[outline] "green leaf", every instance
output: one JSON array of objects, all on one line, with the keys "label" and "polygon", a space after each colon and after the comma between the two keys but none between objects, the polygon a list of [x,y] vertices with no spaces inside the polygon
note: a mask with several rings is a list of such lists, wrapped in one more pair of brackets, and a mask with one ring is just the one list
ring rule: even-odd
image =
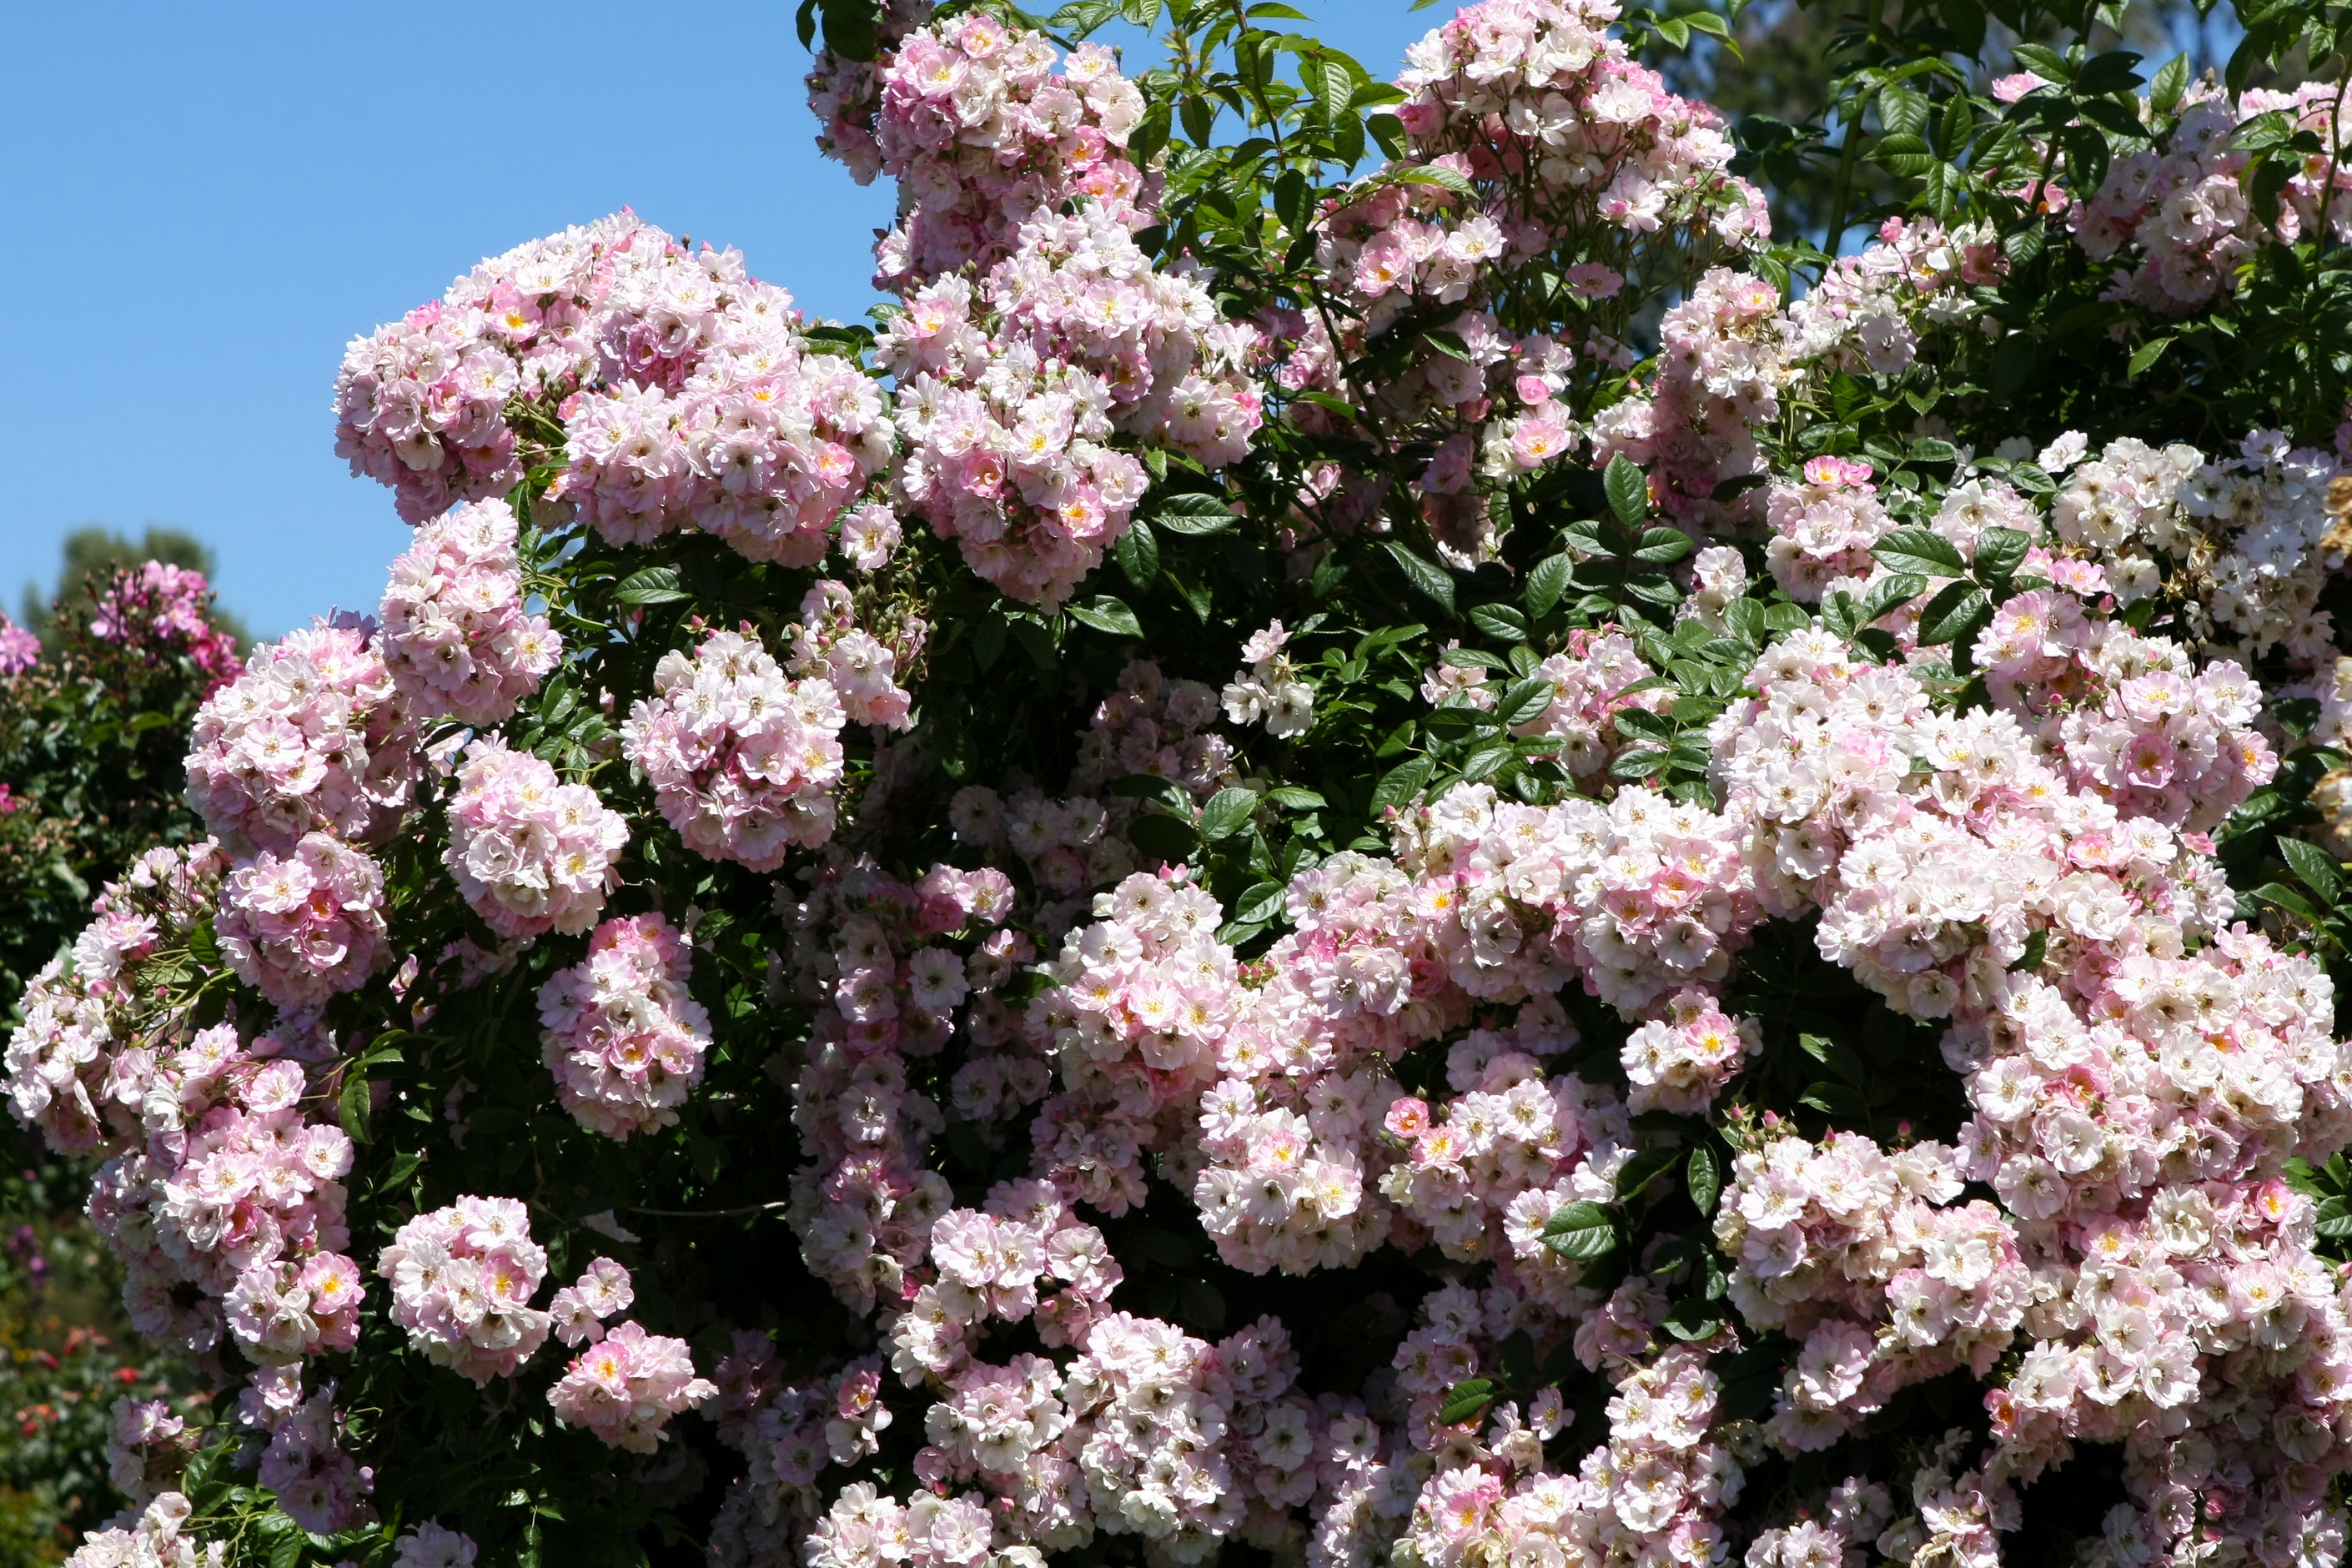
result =
[{"label": "green leaf", "polygon": [[2021,43],[2013,47],[2011,52],[2016,61],[2046,81],[2065,85],[2073,79],[2074,68],[2063,54],[2045,46]]},{"label": "green leaf", "polygon": [[1309,811],[1321,809],[1328,805],[1326,798],[1317,791],[1298,786],[1284,785],[1268,790],[1265,799],[1286,809]]},{"label": "green leaf", "polygon": [[2074,84],[2076,93],[2084,96],[2103,96],[2127,91],[2142,84],[2144,79],[2135,69],[2145,57],[2127,50],[2104,52],[2088,59],[2075,75]]},{"label": "green leaf", "polygon": [[1927,585],[1926,579],[1916,573],[1895,573],[1874,584],[1857,613],[1857,621],[1865,626],[1874,622],[1924,593]]},{"label": "green leaf", "polygon": [[1118,0],[1073,0],[1072,4],[1065,5],[1049,18],[1048,25],[1055,31],[1082,38],[1100,27],[1120,13],[1121,7]]},{"label": "green leaf", "polygon": [[1376,816],[1386,807],[1404,805],[1416,799],[1433,771],[1434,764],[1429,757],[1424,756],[1412,759],[1388,773],[1376,786],[1370,800],[1370,809]]},{"label": "green leaf", "polygon": [[1618,1247],[1619,1238],[1614,1221],[1607,1209],[1591,1201],[1577,1201],[1563,1205],[1549,1217],[1541,1233],[1545,1245],[1560,1257],[1579,1261],[1602,1257]]},{"label": "green leaf", "polygon": [[1721,1330],[1725,1321],[1721,1309],[1707,1301],[1687,1299],[1674,1304],[1664,1319],[1664,1326],[1679,1340],[1693,1342],[1709,1339]]},{"label": "green leaf", "polygon": [[2187,55],[2177,55],[2158,71],[2148,96],[2152,107],[2161,114],[2171,114],[2182,100],[2189,77],[2189,64]]},{"label": "green leaf", "polygon": [[2029,934],[2020,957],[2006,968],[2011,973],[2032,973],[2039,970],[2046,955],[2048,943],[2048,932],[2046,928],[2037,928]]},{"label": "green leaf", "polygon": [[1229,787],[1220,791],[1202,808],[1197,829],[1204,841],[1217,841],[1230,837],[1250,822],[1257,806],[1258,797],[1253,791],[1240,787]]},{"label": "green leaf", "polygon": [[1454,1426],[1474,1422],[1493,1402],[1496,1393],[1496,1385],[1489,1380],[1473,1378],[1454,1385],[1438,1411],[1437,1419],[1441,1425]]},{"label": "green leaf", "polygon": [[362,1074],[354,1071],[347,1074],[341,1093],[339,1104],[339,1118],[343,1130],[355,1143],[365,1144],[373,1142],[368,1127],[370,1099],[368,1079]]},{"label": "green leaf", "polygon": [[1527,619],[1518,609],[1508,605],[1490,604],[1473,606],[1467,613],[1467,617],[1475,627],[1488,636],[1508,641],[1523,640],[1528,634]]},{"label": "green leaf", "polygon": [[1955,544],[1931,530],[1918,527],[1897,529],[1879,541],[1873,550],[1874,556],[1894,571],[1916,574],[1931,578],[1955,578],[1966,576],[1969,565]]},{"label": "green leaf", "polygon": [[2012,576],[2023,560],[2030,544],[2029,536],[2021,531],[2002,527],[1988,527],[1979,533],[1975,551],[1976,574],[1979,580],[1990,584],[2004,584]]},{"label": "green leaf", "polygon": [[1260,924],[1269,922],[1280,915],[1285,908],[1286,889],[1280,883],[1266,881],[1252,885],[1235,901],[1234,919],[1236,923]]},{"label": "green leaf", "polygon": [[2301,894],[2279,883],[2271,882],[2255,889],[2250,896],[2284,908],[2309,922],[2316,924],[2325,919],[2324,914]]},{"label": "green leaf", "polygon": [[1648,564],[1668,564],[1688,553],[1696,546],[1687,535],[1673,528],[1653,528],[1643,531],[1639,547],[1633,552],[1633,558]]},{"label": "green leaf", "polygon": [[1686,1166],[1685,1184],[1689,1197],[1700,1214],[1711,1219],[1723,1186],[1723,1159],[1713,1142],[1702,1141],[1691,1149]]},{"label": "green leaf", "polygon": [[2127,364],[2126,380],[2135,380],[2158,363],[2171,347],[2176,339],[2168,335],[2154,338],[2143,343],[2134,351]]},{"label": "green leaf", "polygon": [[1157,581],[1160,569],[1160,553],[1156,536],[1147,521],[1136,517],[1114,547],[1114,552],[1123,573],[1138,590],[1148,592]]},{"label": "green leaf", "polygon": [[1990,601],[1981,586],[1964,580],[1948,584],[1922,610],[1918,641],[1921,646],[1935,646],[1957,642],[1969,635],[1990,616]]},{"label": "green leaf", "polygon": [[1166,497],[1150,515],[1150,521],[1168,531],[1187,535],[1209,535],[1232,527],[1235,520],[1230,506],[1216,497],[1194,492]]},{"label": "green leaf", "polygon": [[825,48],[845,59],[861,62],[873,61],[877,49],[877,7],[874,0],[822,0]]},{"label": "green leaf", "polygon": [[1400,567],[1414,589],[1451,615],[1454,608],[1454,584],[1450,572],[1400,542],[1387,542],[1385,548]]},{"label": "green leaf", "polygon": [[1145,633],[1134,613],[1122,600],[1111,595],[1098,595],[1089,604],[1071,604],[1067,612],[1073,618],[1088,626],[1115,636],[1140,639]]},{"label": "green leaf", "polygon": [[1556,688],[1549,678],[1536,677],[1518,681],[1507,689],[1496,706],[1496,713],[1505,727],[1511,728],[1531,721],[1548,710],[1557,697]]},{"label": "green leaf", "polygon": [[616,603],[625,605],[648,605],[686,600],[692,596],[679,586],[679,574],[674,567],[656,566],[641,570],[622,580],[616,586],[614,596]]},{"label": "green leaf", "polygon": [[1145,858],[1146,869],[1156,869],[1159,865],[1187,863],[1198,838],[1192,825],[1174,816],[1156,815],[1139,817],[1123,831],[1128,842]]},{"label": "green leaf", "polygon": [[2343,889],[2341,875],[2334,860],[2323,850],[2307,841],[2282,835],[2276,840],[2278,850],[2296,878],[2331,905],[2341,902]]},{"label": "green leaf", "polygon": [[1621,454],[1612,459],[1603,474],[1603,487],[1612,510],[1620,522],[1629,528],[1638,527],[1648,516],[1649,502],[1647,479],[1638,466]]},{"label": "green leaf", "polygon": [[1565,552],[1546,558],[1529,572],[1524,594],[1525,602],[1530,616],[1539,618],[1552,609],[1559,601],[1572,574],[1573,562]]},{"label": "green leaf", "polygon": [[1654,1147],[1638,1152],[1622,1167],[1617,1176],[1616,1194],[1620,1204],[1628,1204],[1639,1196],[1661,1175],[1678,1163],[1676,1153],[1672,1148]]}]

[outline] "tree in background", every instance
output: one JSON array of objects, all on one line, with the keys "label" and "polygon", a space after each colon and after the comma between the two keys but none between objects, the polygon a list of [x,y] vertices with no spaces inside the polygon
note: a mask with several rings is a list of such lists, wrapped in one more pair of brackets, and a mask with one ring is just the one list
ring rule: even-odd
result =
[{"label": "tree in background", "polygon": [[[72,531],[62,542],[62,563],[56,593],[45,597],[28,584],[23,596],[23,622],[49,647],[83,608],[90,607],[118,571],[152,563],[177,567],[208,579],[216,573],[216,560],[211,549],[194,535],[170,527],[150,526],[138,542],[102,526],[91,526]],[[215,605],[206,612],[214,625],[241,646],[247,637],[236,618]]]}]

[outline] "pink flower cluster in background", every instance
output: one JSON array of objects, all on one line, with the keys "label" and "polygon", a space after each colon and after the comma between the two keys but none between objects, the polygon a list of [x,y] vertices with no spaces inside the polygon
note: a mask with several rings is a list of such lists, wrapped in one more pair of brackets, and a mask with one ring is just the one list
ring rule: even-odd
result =
[{"label": "pink flower cluster in background", "polygon": [[2093,261],[2119,260],[2107,298],[2134,303],[2161,317],[2182,317],[2235,288],[2237,265],[2272,238],[2290,243],[2317,224],[2325,205],[2333,239],[2352,238],[2352,216],[2344,200],[2352,191],[2352,171],[2339,169],[2328,154],[2292,161],[2275,233],[2258,219],[2241,177],[2250,159],[2234,134],[2242,123],[2263,112],[2283,111],[2296,129],[2316,132],[2324,145],[2331,136],[2337,92],[2315,80],[2287,91],[2254,89],[2234,101],[2213,83],[2191,88],[2169,137],[2163,143],[2116,158],[2095,194],[2073,202],[2067,216],[2077,244]]},{"label": "pink flower cluster in background", "polygon": [[[151,660],[176,656],[188,658],[214,689],[236,677],[241,668],[233,639],[211,619],[211,587],[202,573],[152,560],[136,568],[119,571],[96,601],[89,630],[99,639],[139,650]],[[9,673],[6,647],[12,628],[0,626],[0,673]]]}]

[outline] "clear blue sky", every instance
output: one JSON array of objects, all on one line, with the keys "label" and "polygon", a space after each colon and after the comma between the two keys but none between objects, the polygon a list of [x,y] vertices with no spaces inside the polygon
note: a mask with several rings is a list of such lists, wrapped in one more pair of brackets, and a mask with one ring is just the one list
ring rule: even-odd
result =
[{"label": "clear blue sky", "polygon": [[[10,89],[0,97],[0,205],[15,240],[0,248],[0,428],[10,429],[11,479],[0,496],[0,603],[13,612],[26,583],[52,584],[63,534],[90,522],[133,533],[160,523],[193,531],[216,552],[221,599],[259,636],[275,636],[334,605],[372,607],[407,535],[380,486],[351,478],[331,451],[331,384],[346,341],[430,298],[486,254],[627,205],[669,230],[740,247],[755,274],[790,287],[812,313],[854,319],[869,304],[871,232],[891,216],[887,181],[864,190],[814,152],[791,0],[677,0],[297,5],[252,0],[226,7],[79,0],[11,13]],[[1307,0],[1324,36],[1382,76],[1451,6],[1408,14],[1408,0]]]}]

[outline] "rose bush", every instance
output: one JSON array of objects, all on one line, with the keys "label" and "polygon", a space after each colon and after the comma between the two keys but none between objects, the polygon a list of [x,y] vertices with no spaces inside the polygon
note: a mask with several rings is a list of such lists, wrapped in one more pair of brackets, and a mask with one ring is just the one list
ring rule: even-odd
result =
[{"label": "rose bush", "polygon": [[[628,212],[518,247],[350,349],[335,393],[338,446],[419,528],[375,617],[340,616],[258,650],[194,722],[189,788],[212,837],[142,859],[32,990],[6,1060],[16,1115],[100,1166],[89,1213],[124,1263],[133,1321],[217,1378],[219,1430],[170,1489],[83,1547],[82,1563],[642,1563],[944,1568],[1265,1555],[1329,1568],[2340,1562],[2352,1450],[2352,1063],[2338,1019],[2352,666],[2337,659],[2352,486],[2340,89],[2247,87],[2284,56],[2341,63],[2341,13],[2263,10],[2225,81],[2103,49],[2116,18],[2001,11],[2021,73],[1983,71],[1985,11],[1958,0],[1850,39],[1830,87],[1847,140],[1908,193],[1845,255],[1772,234],[1759,185],[1797,152],[1673,92],[1643,59],[1725,25],[1588,0],[1483,0],[1428,35],[1394,84],[1241,5],[1083,0],[1059,14],[827,2],[812,101],[854,175],[900,180],[905,219],[878,247],[879,331],[809,321],[733,251],[689,248]],[[1165,35],[1170,64],[1137,77],[1085,36],[1119,16]]]}]

